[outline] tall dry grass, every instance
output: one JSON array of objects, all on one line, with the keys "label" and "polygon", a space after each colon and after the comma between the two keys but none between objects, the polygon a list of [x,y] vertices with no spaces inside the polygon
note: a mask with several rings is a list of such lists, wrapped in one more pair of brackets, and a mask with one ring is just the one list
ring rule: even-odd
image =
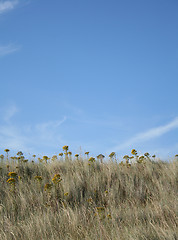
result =
[{"label": "tall dry grass", "polygon": [[[178,178],[178,163],[176,159],[169,162],[144,160],[142,163],[124,164],[120,164],[110,161],[102,163],[98,162],[92,162],[88,166],[88,161],[78,157],[76,160],[60,161],[56,159],[52,162],[48,163],[43,162],[19,161],[9,160],[8,164],[5,159],[1,161],[0,176],[0,240],[64,240],[68,239],[75,240],[79,239],[84,240],[135,240],[174,240],[178,239],[176,232],[177,228],[177,215],[178,211],[177,206]],[[15,183],[7,183],[9,172],[14,172],[18,175],[11,178],[15,178]],[[54,183],[52,180],[55,174],[60,174],[59,182]],[[35,176],[40,176],[42,180],[39,179]],[[45,185],[48,183],[52,185]]]}]

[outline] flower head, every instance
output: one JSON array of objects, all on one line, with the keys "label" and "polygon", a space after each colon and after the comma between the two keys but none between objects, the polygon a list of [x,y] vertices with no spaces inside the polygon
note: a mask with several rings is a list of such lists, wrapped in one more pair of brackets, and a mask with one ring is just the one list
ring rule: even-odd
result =
[{"label": "flower head", "polygon": [[28,159],[25,159],[21,161],[25,162],[24,163],[28,162]]},{"label": "flower head", "polygon": [[150,155],[147,151],[144,155],[144,156],[149,157]]},{"label": "flower head", "polygon": [[16,154],[19,156],[22,156],[23,155],[22,151],[20,151]]},{"label": "flower head", "polygon": [[132,149],[131,154],[133,155],[137,155],[137,151],[134,149]]},{"label": "flower head", "polygon": [[113,153],[110,153],[109,157],[111,158],[115,156],[115,152],[111,152]]},{"label": "flower head", "polygon": [[91,197],[86,200],[90,203],[94,202],[93,201],[93,199]]},{"label": "flower head", "polygon": [[66,144],[64,147],[63,145],[63,150],[66,151],[68,151],[68,147],[69,148]]},{"label": "flower head", "polygon": [[56,161],[57,159],[57,155],[53,155],[51,159],[52,161]]},{"label": "flower head", "polygon": [[47,163],[47,160],[49,160],[48,156],[43,156],[43,160]]},{"label": "flower head", "polygon": [[57,184],[58,183],[62,181],[61,176],[60,174],[55,174],[53,178],[52,179],[53,183]]},{"label": "flower head", "polygon": [[43,162],[43,159],[39,158],[38,159],[39,162]]},{"label": "flower head", "polygon": [[35,176],[34,179],[40,182],[42,181],[42,176]]},{"label": "flower head", "polygon": [[46,183],[44,187],[45,192],[46,191],[50,191],[52,187],[52,184]]},{"label": "flower head", "polygon": [[94,157],[90,157],[88,161],[91,162],[95,162],[95,158]]},{"label": "flower head", "polygon": [[127,155],[126,154],[123,158],[123,159],[128,160],[130,157]]},{"label": "flower head", "polygon": [[96,210],[99,212],[105,211],[105,208],[103,207],[96,207]]},{"label": "flower head", "polygon": [[12,177],[16,177],[17,175],[18,174],[14,172],[10,172],[9,171],[8,176]]},{"label": "flower head", "polygon": [[10,150],[8,149],[3,150],[8,153]]},{"label": "flower head", "polygon": [[10,184],[15,184],[16,180],[14,178],[10,178],[6,181]]},{"label": "flower head", "polygon": [[102,159],[106,157],[102,154],[99,154],[97,157],[97,159]]}]

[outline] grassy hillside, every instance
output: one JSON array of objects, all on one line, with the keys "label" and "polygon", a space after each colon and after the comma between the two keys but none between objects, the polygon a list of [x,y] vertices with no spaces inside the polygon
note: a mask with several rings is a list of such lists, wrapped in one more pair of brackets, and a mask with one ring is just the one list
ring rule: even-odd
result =
[{"label": "grassy hillside", "polygon": [[29,160],[24,159],[23,153],[19,152],[17,156],[11,157],[7,149],[5,156],[1,155],[0,176],[0,240],[49,240],[68,239],[75,240],[79,239],[104,240],[174,240],[178,239],[176,232],[178,210],[176,204],[178,188],[178,162],[176,158],[169,162],[159,161],[147,154],[143,156],[138,156],[136,151],[132,151],[132,157],[126,156],[120,164],[115,157],[114,153],[110,154],[107,161],[102,161],[102,155],[98,156],[96,159],[88,156],[78,156],[72,157],[71,153],[64,147],[65,155],[54,156],[49,159],[46,155],[41,159],[36,159],[36,156]]}]

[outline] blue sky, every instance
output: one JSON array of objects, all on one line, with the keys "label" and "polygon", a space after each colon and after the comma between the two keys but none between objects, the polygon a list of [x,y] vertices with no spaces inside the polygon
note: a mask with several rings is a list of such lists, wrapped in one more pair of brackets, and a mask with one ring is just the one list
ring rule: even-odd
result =
[{"label": "blue sky", "polygon": [[55,0],[51,1],[33,0],[0,0],[0,84],[1,88],[0,101],[0,149],[10,148],[12,152],[21,150],[27,153],[36,154],[55,154],[61,152],[63,145],[69,145],[71,152],[90,151],[92,156],[100,153],[108,154],[112,151],[116,151],[118,156],[129,154],[132,148],[136,148],[139,153],[149,152],[163,158],[171,157],[178,153],[178,28],[178,0],[151,0],[147,1],[139,0],[85,0]]}]

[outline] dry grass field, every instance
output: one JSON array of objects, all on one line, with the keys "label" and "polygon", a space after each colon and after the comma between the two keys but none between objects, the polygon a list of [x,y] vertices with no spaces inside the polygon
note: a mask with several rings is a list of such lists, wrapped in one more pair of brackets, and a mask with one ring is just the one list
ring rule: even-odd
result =
[{"label": "dry grass field", "polygon": [[68,150],[67,146],[63,146],[64,154],[60,154],[49,158],[47,156],[37,159],[35,155],[27,161],[23,156],[23,152],[19,152],[17,156],[11,156],[7,149],[5,154],[1,155],[0,176],[0,240],[7,240],[96,240],[177,240],[177,220],[178,210],[177,205],[178,179],[178,162],[176,157],[170,161],[164,162],[153,157],[146,153],[145,155],[139,157],[136,151],[132,150],[132,157],[125,155],[122,162],[118,161],[113,153],[102,162],[102,154],[95,158],[90,157],[87,152],[85,156],[73,155]]}]

